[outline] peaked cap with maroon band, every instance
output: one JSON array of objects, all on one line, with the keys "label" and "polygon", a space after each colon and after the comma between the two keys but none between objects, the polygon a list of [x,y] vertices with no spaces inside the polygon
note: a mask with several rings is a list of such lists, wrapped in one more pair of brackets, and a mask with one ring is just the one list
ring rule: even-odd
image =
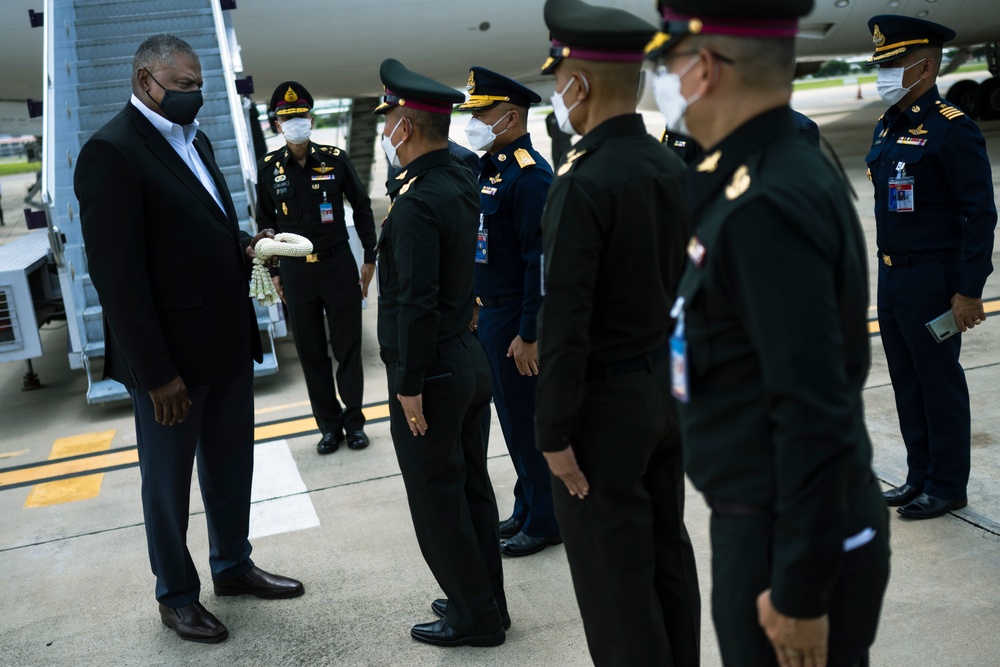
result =
[{"label": "peaked cap with maroon band", "polygon": [[806,15],[813,9],[814,0],[756,0],[752,2],[745,0],[657,0],[663,18],[662,31],[656,34],[646,47],[646,56],[650,59],[658,58],[675,46],[680,38],[691,35],[723,35],[735,37],[770,39],[794,37],[798,30],[798,19]]},{"label": "peaked cap with maroon band", "polygon": [[656,31],[655,26],[629,12],[614,8],[594,6],[580,0],[546,0],[544,8],[544,19],[549,30],[552,46],[549,57],[541,67],[542,74],[553,74],[556,67],[563,59],[569,57],[602,62],[630,62],[641,63],[644,58],[643,50]]},{"label": "peaked cap with maroon band", "polygon": [[380,67],[380,78],[385,91],[382,103],[372,112],[376,114],[383,114],[398,106],[432,113],[451,114],[454,104],[465,102],[465,96],[458,91],[423,75],[411,71],[397,60],[390,58],[383,61]]}]

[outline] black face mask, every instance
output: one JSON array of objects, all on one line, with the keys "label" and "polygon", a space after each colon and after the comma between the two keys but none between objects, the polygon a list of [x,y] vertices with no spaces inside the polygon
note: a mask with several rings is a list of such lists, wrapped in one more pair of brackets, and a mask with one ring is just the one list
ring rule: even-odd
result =
[{"label": "black face mask", "polygon": [[146,70],[152,80],[164,90],[164,95],[158,103],[160,108],[167,119],[179,125],[187,125],[193,122],[203,104],[203,98],[201,89],[190,91],[180,91],[167,89],[160,84],[150,72]]}]

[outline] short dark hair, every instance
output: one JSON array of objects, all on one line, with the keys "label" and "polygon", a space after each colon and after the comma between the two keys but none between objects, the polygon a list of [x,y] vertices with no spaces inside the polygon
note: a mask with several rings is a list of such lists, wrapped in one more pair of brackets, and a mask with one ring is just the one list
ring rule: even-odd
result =
[{"label": "short dark hair", "polygon": [[717,35],[691,37],[693,48],[706,48],[717,52],[733,61],[732,65],[745,85],[755,87],[790,86],[793,78],[796,64],[794,38],[781,38],[771,39],[734,37]]},{"label": "short dark hair", "polygon": [[448,141],[451,118],[451,114],[433,113],[410,108],[401,107],[404,116],[410,119],[414,126],[419,128],[422,136],[426,139],[433,141]]},{"label": "short dark hair", "polygon": [[165,34],[156,34],[143,41],[136,51],[133,61],[133,77],[140,68],[149,71],[159,65],[175,66],[176,62],[174,56],[178,52],[198,58],[197,54],[187,42],[173,35]]}]

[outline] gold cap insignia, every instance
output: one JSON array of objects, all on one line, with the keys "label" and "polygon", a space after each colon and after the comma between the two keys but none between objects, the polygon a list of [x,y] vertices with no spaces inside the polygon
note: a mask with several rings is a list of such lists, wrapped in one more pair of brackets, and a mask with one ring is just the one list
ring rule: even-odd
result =
[{"label": "gold cap insignia", "polygon": [[715,171],[722,156],[721,150],[716,152],[706,157],[696,168],[696,172],[706,173],[710,173]]},{"label": "gold cap insignia", "polygon": [[471,94],[473,94],[475,90],[476,84],[474,77],[474,71],[470,71],[470,72],[466,87],[467,91]]},{"label": "gold cap insignia", "polygon": [[744,194],[749,188],[751,181],[748,168],[743,164],[735,173],[731,182],[726,188],[725,193],[727,200],[732,201]]},{"label": "gold cap insignia", "polygon": [[882,33],[878,24],[875,24],[873,32],[873,44],[877,47],[882,47],[885,43],[886,39],[883,33]]},{"label": "gold cap insignia", "polygon": [[298,96],[290,85],[284,96],[284,100],[289,103],[295,102],[299,99]]}]

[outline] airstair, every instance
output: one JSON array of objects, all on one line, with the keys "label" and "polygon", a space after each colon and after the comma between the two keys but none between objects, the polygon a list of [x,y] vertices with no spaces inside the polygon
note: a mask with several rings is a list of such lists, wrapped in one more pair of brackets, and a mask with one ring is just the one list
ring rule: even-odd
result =
[{"label": "airstair", "polygon": [[[237,73],[243,70],[228,10],[235,6],[234,0],[46,0],[44,18],[45,39],[44,160],[42,190],[48,216],[50,244],[58,271],[69,331],[69,359],[71,367],[88,371],[88,404],[129,398],[123,385],[100,377],[105,347],[101,306],[89,275],[79,219],[79,206],[73,190],[73,174],[76,156],[89,137],[124,107],[131,94],[131,63],[137,47],[148,35],[170,33],[188,42],[200,56],[204,81],[204,105],[198,115],[200,127],[212,141],[218,165],[225,176],[243,230],[253,235],[253,184],[255,172],[243,102],[237,90]],[[286,333],[277,309],[257,308],[258,324],[265,337],[265,360],[255,366],[255,376],[277,372],[274,337]]]}]

